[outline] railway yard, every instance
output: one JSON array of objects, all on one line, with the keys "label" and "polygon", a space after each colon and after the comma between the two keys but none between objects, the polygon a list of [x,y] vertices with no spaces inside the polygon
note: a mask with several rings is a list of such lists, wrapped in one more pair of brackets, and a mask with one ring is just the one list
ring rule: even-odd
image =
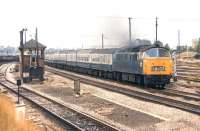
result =
[{"label": "railway yard", "polygon": [[0,54],[0,131],[200,131],[200,17],[196,15],[199,9],[199,1],[172,1],[168,0],[162,1],[122,0],[116,1],[112,0],[90,1],[91,0],[78,1],[54,0],[50,1],[28,0],[29,1],[22,0],[20,1],[4,1],[0,2],[1,21]]},{"label": "railway yard", "polygon": [[[169,83],[163,90],[143,87],[134,84],[124,83],[92,77],[87,75],[75,73],[46,66],[45,71],[44,81],[33,80],[32,82],[24,84],[20,87],[20,98],[26,105],[26,120],[32,120],[38,128],[41,128],[47,130],[87,130],[91,131],[116,130],[183,130],[188,131],[190,130],[195,131],[200,130],[200,87],[199,78],[200,70],[199,66],[200,62],[197,60],[182,60],[177,60],[177,69],[178,81]],[[12,95],[16,97],[17,90],[16,81],[19,77],[19,72],[15,72],[14,70],[16,63],[10,63],[8,64],[4,64],[0,66],[1,76],[1,87],[8,91]],[[74,94],[74,80],[80,80],[80,95]]]}]

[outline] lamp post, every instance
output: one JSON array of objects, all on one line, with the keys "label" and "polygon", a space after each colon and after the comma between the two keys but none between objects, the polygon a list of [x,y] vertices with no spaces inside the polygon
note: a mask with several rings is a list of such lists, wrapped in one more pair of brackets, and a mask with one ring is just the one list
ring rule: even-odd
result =
[{"label": "lamp post", "polygon": [[158,17],[156,17],[156,26],[155,24],[156,28],[156,44],[158,40],[157,37],[158,25]]},{"label": "lamp post", "polygon": [[129,45],[131,43],[132,39],[131,24],[131,19],[133,18],[130,17],[128,18],[129,22]]}]

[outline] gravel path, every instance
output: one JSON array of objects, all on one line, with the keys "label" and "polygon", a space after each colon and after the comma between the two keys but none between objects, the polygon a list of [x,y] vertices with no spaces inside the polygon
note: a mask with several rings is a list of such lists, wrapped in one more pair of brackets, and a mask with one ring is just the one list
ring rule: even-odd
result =
[{"label": "gravel path", "polygon": [[151,116],[151,115],[128,108],[112,102],[101,98],[91,94],[91,93],[84,91],[82,91],[82,93],[80,97],[76,97],[73,92],[73,90],[70,86],[66,86],[64,87],[60,85],[60,87],[49,86],[35,87],[34,88],[39,90],[50,95],[60,99],[68,103],[75,105],[77,105],[86,110],[91,111],[97,114],[105,117],[105,118],[117,123],[133,128],[142,126],[146,126],[161,122],[163,121],[162,119]]}]

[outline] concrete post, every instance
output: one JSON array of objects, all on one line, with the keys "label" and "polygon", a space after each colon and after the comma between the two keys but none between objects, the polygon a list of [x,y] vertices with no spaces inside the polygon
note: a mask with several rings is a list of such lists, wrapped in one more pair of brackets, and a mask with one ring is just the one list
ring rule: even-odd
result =
[{"label": "concrete post", "polygon": [[80,79],[76,79],[75,81],[74,79],[74,90],[75,94],[80,95]]},{"label": "concrete post", "polygon": [[16,104],[15,108],[16,114],[16,118],[17,122],[21,122],[20,123],[25,121],[25,107],[26,107],[24,103],[22,102],[17,104]]}]

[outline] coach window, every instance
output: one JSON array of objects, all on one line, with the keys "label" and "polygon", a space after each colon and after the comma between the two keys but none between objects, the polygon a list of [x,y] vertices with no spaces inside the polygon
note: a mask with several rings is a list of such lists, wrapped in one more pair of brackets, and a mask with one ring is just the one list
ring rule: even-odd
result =
[{"label": "coach window", "polygon": [[121,54],[119,54],[119,60],[122,60],[123,59],[123,55]]},{"label": "coach window", "polygon": [[124,59],[127,60],[127,54],[124,54]]},{"label": "coach window", "polygon": [[121,55],[117,54],[117,60],[120,60],[120,56]]}]

